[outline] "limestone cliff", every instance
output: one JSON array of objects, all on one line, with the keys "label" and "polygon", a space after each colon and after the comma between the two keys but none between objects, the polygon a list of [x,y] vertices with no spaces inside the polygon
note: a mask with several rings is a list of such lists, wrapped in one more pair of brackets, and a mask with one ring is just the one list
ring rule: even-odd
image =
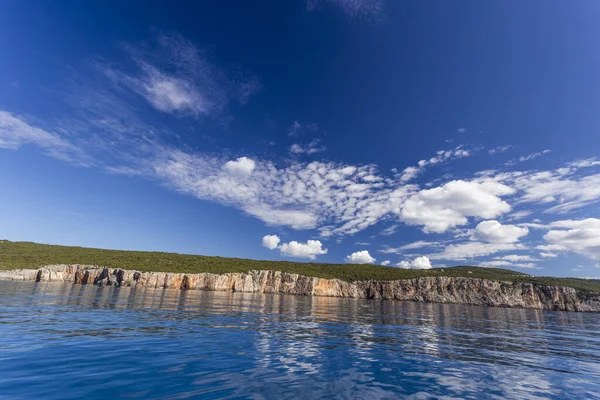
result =
[{"label": "limestone cliff", "polygon": [[203,273],[193,274],[148,272],[79,265],[53,265],[35,269],[27,269],[0,271],[0,280],[32,281],[39,282],[67,282],[79,284],[88,284],[198,290],[229,291],[358,298],[409,301],[468,304],[473,305],[571,311],[600,312],[600,295],[581,292],[569,287],[539,285],[528,283],[501,282],[474,278],[448,277],[427,277],[412,279],[389,281],[360,281],[351,283],[335,279],[326,279],[276,271],[256,270],[245,273],[231,273],[221,274]]}]

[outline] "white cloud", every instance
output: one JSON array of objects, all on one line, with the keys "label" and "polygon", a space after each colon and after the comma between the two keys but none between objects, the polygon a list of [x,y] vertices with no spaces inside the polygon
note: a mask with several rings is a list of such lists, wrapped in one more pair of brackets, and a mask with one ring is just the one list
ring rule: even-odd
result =
[{"label": "white cloud", "polygon": [[386,266],[390,265],[391,262],[388,260],[386,260],[382,262],[381,261],[381,265]]},{"label": "white cloud", "polygon": [[472,237],[476,240],[493,243],[513,243],[518,241],[523,236],[528,235],[528,228],[514,225],[504,225],[495,220],[487,220],[479,223],[475,229]]},{"label": "white cloud", "polygon": [[[120,132],[105,142],[99,137],[92,137],[99,145],[98,150],[130,148],[120,153],[119,163],[111,165],[112,160],[101,153],[104,169],[111,172],[153,178],[180,192],[202,199],[232,206],[271,225],[286,226],[296,229],[317,229],[324,237],[351,235],[383,221],[397,221],[422,227],[427,232],[442,232],[469,223],[470,217],[492,219],[510,211],[510,205],[504,199],[505,195],[514,202],[536,203],[553,205],[548,211],[563,211],[578,208],[600,200],[600,174],[584,176],[575,175],[579,168],[592,167],[595,161],[585,160],[569,164],[568,171],[519,171],[506,173],[491,171],[479,174],[472,180],[452,181],[431,189],[424,189],[402,182],[401,176],[388,177],[382,176],[375,165],[352,165],[328,162],[292,162],[282,167],[270,161],[243,157],[231,160],[201,153],[192,153],[153,144],[153,135],[146,138],[136,134],[141,131],[154,135],[153,128],[128,115],[125,121],[135,127],[129,130],[111,120],[100,118],[102,110],[106,111],[107,119],[115,109],[99,110],[88,119],[100,125],[89,126],[89,130],[104,126],[106,132]],[[32,143],[44,149],[49,155],[74,162],[86,159],[84,141],[80,141],[67,130],[57,129],[53,132],[33,126],[13,114],[4,111],[0,113],[0,142],[4,148],[13,148]],[[93,106],[98,97],[91,97],[80,106]],[[565,251],[556,249],[556,244],[554,249],[541,250],[547,252]],[[102,104],[110,100],[99,98]],[[519,224],[520,229],[529,224]]]},{"label": "white cloud", "polygon": [[479,263],[480,266],[485,267],[490,267],[494,268],[503,267],[512,267],[529,269],[538,268],[535,263],[517,263],[501,260],[495,259],[497,260],[486,261]]},{"label": "white cloud", "polygon": [[449,182],[442,186],[432,189],[422,190],[405,201],[400,214],[400,219],[411,225],[422,225],[426,233],[434,232],[441,233],[451,228],[469,223],[467,217],[494,218],[511,210],[510,205],[499,197],[501,196],[513,194],[514,190],[509,187],[499,183],[489,182],[480,183],[459,180]]},{"label": "white cloud", "polygon": [[515,212],[510,214],[509,219],[510,221],[519,220],[525,218],[532,214],[532,211],[522,210],[524,211]]},{"label": "white cloud", "polygon": [[277,248],[280,242],[280,238],[276,235],[267,235],[262,238],[262,243],[263,247],[265,247],[271,250],[273,250]]},{"label": "white cloud", "polygon": [[460,145],[453,149],[443,150],[437,151],[436,156],[432,157],[429,159],[420,160],[417,166],[411,166],[404,169],[401,174],[397,175],[401,182],[407,182],[413,179],[423,172],[427,167],[443,163],[455,159],[467,157],[472,155],[472,151],[464,149],[462,145]]},{"label": "white cloud", "polygon": [[518,171],[483,175],[477,180],[481,182],[492,181],[502,183],[515,188],[518,196],[516,200],[521,203],[529,203],[545,205],[547,213],[565,213],[600,201],[600,174],[583,175],[581,174],[575,175],[578,170],[572,167],[567,169],[561,168],[554,171]]},{"label": "white cloud", "polygon": [[507,151],[512,148],[512,145],[507,145],[505,146],[500,146],[490,149],[488,153],[491,155],[503,153]]},{"label": "white cloud", "polygon": [[197,115],[198,114],[208,113],[210,105],[203,97],[193,86],[189,86],[186,80],[166,75],[152,66],[146,65],[145,68],[146,76],[144,81],[134,81],[139,85],[137,88],[140,92],[154,107],[163,112],[172,113],[189,111]]},{"label": "white cloud", "polygon": [[508,261],[502,260],[493,260],[489,261],[484,261],[479,263],[479,266],[486,267],[496,268],[501,267],[508,267],[513,265],[513,263]]},{"label": "white cloud", "polygon": [[422,241],[418,241],[411,243],[405,245],[393,248],[391,247],[385,247],[379,251],[385,254],[399,254],[407,250],[418,249],[420,248],[437,246],[440,244],[436,242]]},{"label": "white cloud", "polygon": [[417,167],[408,167],[403,170],[400,179],[403,182],[407,182],[413,179],[419,175],[422,169]]},{"label": "white cloud", "polygon": [[594,158],[587,158],[589,159],[578,160],[573,162],[567,163],[568,166],[575,169],[584,168],[586,168],[600,165],[600,161]]},{"label": "white cloud", "polygon": [[554,253],[544,252],[540,252],[540,256],[546,258],[554,258],[558,256],[558,255]]},{"label": "white cloud", "polygon": [[574,220],[556,221],[550,225],[557,228],[564,228],[564,230],[551,230],[544,235],[544,239],[551,245],[543,246],[538,246],[541,250],[560,251],[570,251],[584,256],[592,260],[600,261],[600,219],[590,218],[583,220]]},{"label": "white cloud", "polygon": [[425,256],[420,256],[415,258],[415,259],[412,263],[412,267],[415,269],[429,269],[431,268],[431,264],[429,258]]},{"label": "white cloud", "polygon": [[512,254],[514,255],[508,255],[497,258],[497,259],[501,260],[505,260],[513,262],[527,262],[540,261],[528,255],[516,255]]},{"label": "white cloud", "polygon": [[[440,152],[416,166],[394,171],[393,176],[382,175],[375,165],[354,165],[332,162],[300,162],[296,159],[275,162],[250,156],[232,160],[206,153],[183,151],[163,145],[160,136],[176,134],[143,123],[122,98],[89,95],[74,105],[82,112],[94,111],[77,121],[84,132],[101,130],[102,135],[80,138],[62,125],[51,129],[35,127],[15,114],[0,111],[0,147],[14,149],[29,144],[36,145],[52,156],[76,163],[84,160],[92,142],[98,147],[103,169],[111,172],[150,178],[185,194],[231,206],[259,219],[269,225],[286,226],[296,229],[317,229],[324,237],[352,235],[379,223],[396,224],[402,222],[421,227],[428,233],[440,233],[469,224],[474,218],[494,219],[527,202],[529,209],[538,211],[534,205],[543,206],[548,213],[567,212],[598,202],[600,198],[600,174],[589,174],[600,162],[593,159],[575,161],[551,171],[484,171],[469,178],[444,183],[447,177],[428,182],[422,186],[406,184],[425,168],[472,154],[472,150],[458,147]],[[180,87],[189,77],[180,57],[173,58],[175,64],[171,70],[146,53],[135,52],[139,72],[131,76],[109,69],[116,86],[108,89],[121,93],[130,88],[126,78],[131,77],[148,84],[143,95],[149,97],[148,101],[164,102],[164,106],[153,105],[179,115],[212,115],[237,97],[227,89],[219,95],[225,78],[217,77],[215,94],[208,90],[212,83],[200,84],[202,71],[192,79],[192,86]],[[461,229],[463,236],[473,235],[477,242],[450,245],[429,258],[453,257],[466,258],[525,248],[514,243],[531,224],[501,225],[500,233]],[[558,251],[577,251],[581,254],[597,254],[590,236],[578,244],[551,240],[553,235],[569,237],[578,229],[584,231],[594,228],[576,226],[569,220],[549,225],[546,247],[537,249],[552,256]],[[445,243],[420,241],[383,252],[397,252]],[[204,110],[194,98],[193,89],[207,100]],[[197,50],[191,49],[192,60],[204,59]],[[510,218],[525,218],[525,214],[513,213]],[[183,55],[181,47],[175,50],[179,56]],[[393,225],[381,234],[394,231]],[[301,129],[313,129],[303,123]],[[94,109],[96,102],[103,106]],[[455,230],[453,238],[460,238]]]},{"label": "white cloud", "polygon": [[350,255],[348,255],[345,259],[347,263],[356,264],[364,264],[373,263],[377,260],[371,256],[367,250],[362,250],[364,251],[359,251],[355,252]]},{"label": "white cloud", "polygon": [[296,241],[292,241],[288,243],[283,243],[278,247],[281,253],[281,254],[292,257],[301,258],[307,258],[313,260],[319,255],[326,254],[328,250],[322,248],[322,243],[318,240],[309,240],[305,243],[301,243]]},{"label": "white cloud", "polygon": [[458,128],[457,131],[459,133],[465,133],[467,131],[466,128]]},{"label": "white cloud", "polygon": [[271,250],[278,250],[282,255],[297,258],[305,258],[315,260],[317,256],[327,254],[328,250],[323,248],[323,244],[318,240],[309,240],[305,243],[294,241],[280,244],[280,238],[276,235],[265,235],[262,240],[262,245]]},{"label": "white cloud", "polygon": [[418,241],[406,245],[400,246],[400,249],[403,250],[417,249],[418,248],[429,247],[437,245],[437,243],[435,242],[422,241]]},{"label": "white cloud", "polygon": [[231,77],[214,66],[205,54],[180,35],[174,34],[158,34],[155,44],[143,46],[125,46],[138,68],[135,73],[129,74],[108,65],[101,66],[103,71],[115,84],[128,88],[143,98],[156,109],[166,113],[197,116],[202,115],[212,115],[218,113],[230,102],[234,100],[244,103],[250,95],[260,89],[260,84],[255,78],[246,73],[236,73],[235,77]]},{"label": "white cloud", "polygon": [[430,254],[428,258],[436,260],[440,259],[447,260],[467,260],[503,252],[528,249],[524,245],[516,243],[494,243],[472,242],[464,242],[466,243],[454,244],[446,246],[442,252],[438,253]]},{"label": "white cloud", "polygon": [[415,258],[412,262],[406,261],[402,261],[397,264],[398,267],[408,269],[430,269],[432,268],[430,260],[427,256],[420,256]]},{"label": "white cloud", "polygon": [[250,175],[254,170],[256,166],[255,161],[246,157],[241,157],[234,161],[229,161],[224,164],[223,169],[230,174],[239,177],[245,177]]},{"label": "white cloud", "polygon": [[290,146],[290,152],[294,154],[305,154],[310,155],[321,152],[326,151],[325,147],[320,145],[320,140],[316,139],[304,146],[295,143]]},{"label": "white cloud", "polygon": [[398,231],[399,227],[397,224],[395,224],[393,225],[388,227],[381,231],[378,235],[384,236],[388,236],[392,235]]},{"label": "white cloud", "polygon": [[519,158],[520,163],[521,162],[526,161],[539,157],[539,156],[547,154],[551,152],[551,150],[544,150],[541,152],[533,153],[526,156],[523,156]]},{"label": "white cloud", "polygon": [[297,230],[310,229],[316,228],[318,224],[318,217],[310,211],[297,210],[275,209],[271,208],[267,205],[261,204],[255,205],[242,205],[242,209],[247,213],[259,219],[269,226],[287,226]]},{"label": "white cloud", "polygon": [[586,218],[588,219],[574,220],[565,220],[555,221],[549,224],[550,227],[555,228],[563,228],[586,229],[600,229],[600,219],[592,218]]},{"label": "white cloud", "polygon": [[25,145],[34,145],[44,150],[47,155],[58,159],[80,165],[88,166],[91,160],[82,150],[63,136],[33,126],[27,123],[23,118],[11,113],[0,110],[0,148],[16,150]]}]

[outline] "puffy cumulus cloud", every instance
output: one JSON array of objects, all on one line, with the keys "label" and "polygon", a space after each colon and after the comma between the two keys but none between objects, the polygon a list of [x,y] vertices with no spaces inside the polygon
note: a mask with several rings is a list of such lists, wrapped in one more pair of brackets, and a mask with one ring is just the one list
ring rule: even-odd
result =
[{"label": "puffy cumulus cloud", "polygon": [[519,241],[520,238],[528,234],[528,228],[514,225],[504,225],[495,220],[487,220],[489,221],[484,221],[478,224],[473,233],[473,239],[493,243],[513,243]]},{"label": "puffy cumulus cloud", "polygon": [[244,177],[250,175],[254,170],[256,166],[255,161],[249,158],[245,157],[241,157],[234,161],[229,161],[224,164],[223,169],[230,174],[235,176]]},{"label": "puffy cumulus cloud", "polygon": [[351,254],[346,257],[345,259],[347,263],[356,264],[366,264],[373,263],[377,260],[371,256],[367,250],[361,250],[363,251],[358,251]]},{"label": "puffy cumulus cloud", "polygon": [[[592,174],[599,162],[593,159],[575,161],[553,171],[485,171],[463,179],[446,182],[444,178],[427,183],[427,189],[409,183],[408,174],[414,177],[420,170],[457,158],[465,157],[473,152],[460,147],[442,151],[411,169],[395,170],[392,176],[382,175],[375,165],[353,165],[337,162],[301,162],[296,159],[273,161],[252,157],[232,159],[205,153],[185,151],[164,144],[161,136],[175,134],[162,127],[154,127],[144,121],[137,108],[128,106],[130,83],[124,74],[104,67],[101,84],[113,96],[104,96],[105,92],[82,95],[69,107],[82,131],[101,131],[102,135],[91,135],[81,139],[63,126],[40,128],[20,117],[4,111],[0,112],[0,146],[12,149],[29,144],[38,146],[51,156],[82,164],[86,153],[97,155],[98,166],[110,172],[150,178],[181,193],[232,207],[259,219],[269,225],[290,227],[294,229],[317,229],[322,237],[352,235],[382,222],[392,226],[401,222],[420,227],[427,233],[445,232],[466,225],[472,218],[495,219],[511,210],[508,201],[517,206],[527,202],[529,209],[534,209],[533,204],[540,204],[549,212],[566,212],[600,201],[600,174]],[[211,79],[203,80],[203,71],[190,78],[187,74],[192,72],[182,64],[185,57],[165,57],[173,62],[172,69],[165,68],[163,62],[149,59],[147,52],[136,53],[135,85],[147,79],[148,84],[142,94],[156,103],[160,97],[165,103],[164,110],[171,108],[176,114],[211,115],[233,99],[229,88],[223,96],[221,78],[216,78],[216,92],[204,89],[212,87]],[[184,40],[173,40],[172,48],[177,55],[188,54],[192,66],[201,56],[196,49],[188,47]],[[475,242],[479,252],[488,252],[497,248],[494,243]],[[551,248],[538,250],[553,254],[558,251],[559,243],[547,243]],[[448,247],[441,253],[454,252],[468,251],[468,247]],[[295,123],[290,130],[313,128]],[[194,90],[204,103],[194,103]],[[562,232],[571,229],[555,226],[551,229]],[[164,55],[169,55],[171,50],[164,48]],[[165,90],[164,96],[153,92]],[[191,79],[192,85],[181,85]],[[92,141],[97,148],[88,147]],[[382,234],[394,231],[391,227]],[[173,38],[164,38],[165,44]]]},{"label": "puffy cumulus cloud", "polygon": [[430,269],[432,268],[430,260],[427,256],[420,256],[415,258],[412,262],[406,261],[402,261],[397,264],[398,267],[408,269]]},{"label": "puffy cumulus cloud", "polygon": [[413,179],[419,175],[421,171],[421,169],[417,167],[412,167],[412,166],[404,169],[399,179],[403,182],[407,182]]},{"label": "puffy cumulus cloud", "polygon": [[538,246],[539,249],[553,251],[568,251],[577,253],[592,260],[600,261],[600,219],[592,218],[581,220],[572,220],[556,221],[550,225],[555,228],[564,228],[562,229],[552,229],[544,235],[544,239],[551,244],[544,246]]},{"label": "puffy cumulus cloud", "polygon": [[262,243],[263,247],[265,247],[271,250],[273,250],[277,248],[280,242],[280,238],[276,235],[267,235],[262,238]]},{"label": "puffy cumulus cloud", "polygon": [[319,255],[323,255],[327,253],[328,250],[323,248],[322,243],[318,240],[309,240],[305,243],[301,243],[296,241],[292,241],[288,243],[283,243],[278,247],[281,254],[284,255],[297,258],[307,258],[313,260]]},{"label": "puffy cumulus cloud", "polygon": [[421,225],[426,233],[441,233],[451,228],[469,223],[467,217],[494,218],[511,210],[510,205],[499,197],[515,193],[513,189],[503,184],[489,181],[482,183],[458,180],[449,182],[437,188],[422,190],[407,199],[404,204],[400,213],[400,219],[411,225]]},{"label": "puffy cumulus cloud", "polygon": [[277,235],[267,235],[262,238],[262,245],[271,250],[278,250],[282,255],[297,258],[305,258],[315,260],[317,256],[327,254],[328,250],[324,248],[322,243],[318,240],[308,240],[305,244],[297,241],[291,241],[288,243],[279,244],[281,240]]},{"label": "puffy cumulus cloud", "polygon": [[381,265],[386,266],[390,265],[391,262],[388,260],[386,260],[382,262],[381,261]]}]

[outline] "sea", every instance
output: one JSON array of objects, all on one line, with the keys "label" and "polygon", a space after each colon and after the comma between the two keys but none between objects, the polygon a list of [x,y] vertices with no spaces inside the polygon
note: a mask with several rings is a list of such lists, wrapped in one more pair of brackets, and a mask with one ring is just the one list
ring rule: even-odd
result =
[{"label": "sea", "polygon": [[475,306],[223,292],[189,291],[50,283],[0,282],[0,399],[428,399],[600,399],[600,314],[479,307]]}]

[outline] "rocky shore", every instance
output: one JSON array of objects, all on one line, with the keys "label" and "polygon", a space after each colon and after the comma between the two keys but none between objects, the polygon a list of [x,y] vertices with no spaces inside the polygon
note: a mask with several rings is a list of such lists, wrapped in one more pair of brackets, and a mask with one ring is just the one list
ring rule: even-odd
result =
[{"label": "rocky shore", "polygon": [[441,276],[389,281],[370,281],[347,282],[336,279],[328,279],[312,277],[278,271],[256,270],[245,273],[229,273],[223,274],[201,273],[195,274],[147,272],[80,265],[52,265],[34,269],[24,269],[0,271],[0,280],[43,282],[65,282],[69,283],[194,290],[231,291],[299,295],[323,296],[424,302],[453,303],[487,306],[587,312],[600,312],[600,294],[596,293],[581,292],[569,287],[493,281],[484,279]]}]

